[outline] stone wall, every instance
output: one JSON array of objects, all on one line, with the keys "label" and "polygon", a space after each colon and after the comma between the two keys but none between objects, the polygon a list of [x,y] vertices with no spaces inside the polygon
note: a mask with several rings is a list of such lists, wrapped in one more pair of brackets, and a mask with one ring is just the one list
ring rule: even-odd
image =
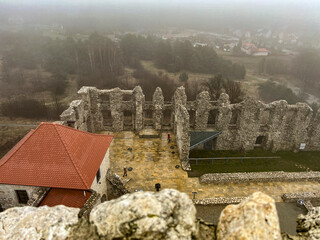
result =
[{"label": "stone wall", "polygon": [[273,172],[251,172],[245,173],[247,172],[241,173],[211,173],[202,175],[199,180],[201,184],[207,184],[211,183],[218,184],[239,183],[260,182],[284,182],[307,181],[320,181],[320,172],[291,172],[275,171]]},{"label": "stone wall", "polygon": [[42,187],[26,186],[20,185],[0,184],[0,202],[2,209],[6,209],[19,206],[24,206],[28,204],[20,204],[16,190],[24,190],[27,192],[29,200],[36,199],[39,194],[43,189]]},{"label": "stone wall", "polygon": [[[219,130],[223,133],[217,138],[214,148],[218,150],[250,150],[258,146],[272,151],[285,150],[291,150],[298,151],[301,143],[306,143],[306,150],[320,150],[320,110],[315,114],[307,104],[301,102],[291,106],[284,100],[277,101],[266,104],[248,97],[238,104],[230,104],[229,96],[223,92],[217,101],[211,101],[208,92],[199,93],[195,101],[188,101],[183,87],[178,87],[171,101],[165,103],[161,88],[156,88],[152,101],[146,101],[142,89],[138,86],[131,90],[122,90],[118,88],[105,90],[99,90],[94,87],[82,87],[78,92],[80,99],[72,102],[67,110],[62,113],[61,119],[66,126],[68,121],[74,121],[75,128],[86,131],[93,132],[104,130],[119,131],[126,130],[139,131],[147,126],[151,126],[158,130],[165,130],[172,129],[177,133],[177,122],[188,121],[191,130],[201,131],[210,130]],[[187,110],[189,118],[182,120],[178,118],[188,115],[180,113],[179,106]],[[189,131],[185,126],[184,131]]]},{"label": "stone wall", "polygon": [[19,239],[61,239],[77,240],[88,239],[172,239],[189,239],[202,240],[215,239],[219,240],[234,239],[262,240],[299,239],[319,239],[320,235],[320,207],[314,208],[306,215],[299,215],[297,223],[297,235],[293,236],[280,232],[279,221],[274,200],[261,192],[257,192],[246,198],[236,205],[228,205],[221,213],[217,227],[196,219],[196,210],[192,202],[185,193],[170,189],[166,189],[159,192],[138,192],[125,195],[117,199],[105,202],[94,207],[88,217],[79,217],[79,209],[62,206],[49,207],[45,206],[37,208],[29,207],[12,208],[0,213],[0,239],[14,240]]}]

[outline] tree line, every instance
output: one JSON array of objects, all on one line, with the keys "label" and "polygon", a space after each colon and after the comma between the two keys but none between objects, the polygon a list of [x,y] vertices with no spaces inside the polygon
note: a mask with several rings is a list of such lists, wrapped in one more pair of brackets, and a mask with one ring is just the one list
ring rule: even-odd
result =
[{"label": "tree line", "polygon": [[[57,118],[63,109],[61,100],[69,83],[68,78],[74,75],[79,87],[85,85],[95,86],[99,88],[131,87],[122,83],[119,79],[123,76],[125,67],[135,68],[131,76],[138,80],[137,84],[141,85],[147,95],[158,85],[162,88],[168,100],[177,86],[169,76],[161,73],[155,74],[149,72],[141,66],[140,60],[151,60],[160,68],[165,69],[170,72],[181,72],[180,80],[186,88],[189,99],[194,99],[198,92],[188,85],[188,72],[205,73],[215,75],[221,74],[223,78],[231,83],[233,79],[242,79],[245,75],[245,68],[241,65],[235,64],[218,56],[212,48],[206,47],[193,47],[190,41],[169,41],[151,36],[144,37],[129,34],[123,36],[119,42],[112,41],[105,36],[95,33],[83,39],[72,37],[58,38],[54,39],[43,36],[36,32],[5,33],[0,36],[0,51],[2,58],[0,89],[2,95],[10,99],[2,104],[2,112],[10,117],[19,116],[25,117],[36,116],[40,118],[44,117]],[[45,91],[51,93],[52,99],[50,103],[32,99],[32,94]],[[25,96],[26,101],[13,97],[16,95]],[[28,109],[32,104],[36,110],[35,111]]]},{"label": "tree line", "polygon": [[163,68],[170,72],[176,72],[187,71],[199,73],[214,74],[222,74],[225,78],[232,79],[244,79],[246,71],[244,66],[224,59],[218,55],[212,47],[204,46],[200,46],[194,47],[190,41],[180,41],[178,40],[172,41],[150,36],[145,37],[128,34],[121,39],[120,46],[125,58],[125,63],[135,68],[140,60],[151,60],[155,62],[159,68]]}]

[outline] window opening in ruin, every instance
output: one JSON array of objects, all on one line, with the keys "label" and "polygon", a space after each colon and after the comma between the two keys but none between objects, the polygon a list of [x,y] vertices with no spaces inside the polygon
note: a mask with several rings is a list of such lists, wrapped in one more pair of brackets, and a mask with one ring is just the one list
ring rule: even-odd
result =
[{"label": "window opening in ruin", "polygon": [[27,192],[28,191],[22,190],[15,190],[16,194],[18,198],[18,202],[21,204],[27,204],[27,203],[29,199]]},{"label": "window opening in ruin", "polygon": [[128,110],[125,110],[124,113],[124,125],[128,126],[132,126],[132,118],[133,120],[132,116],[132,112]]},{"label": "window opening in ruin", "polygon": [[96,177],[97,183],[99,183],[99,181],[101,177],[100,167],[97,172]]},{"label": "window opening in ruin", "polygon": [[163,113],[163,125],[170,125],[171,123],[171,116],[172,112],[171,109],[165,109]]},{"label": "window opening in ruin", "polygon": [[210,110],[209,113],[208,120],[208,124],[211,125],[215,125],[216,123],[216,119],[218,112],[218,110]]},{"label": "window opening in ruin", "polygon": [[131,101],[132,97],[131,95],[126,94],[124,95],[123,96],[123,101]]},{"label": "window opening in ruin", "polygon": [[147,109],[146,111],[145,109],[145,118],[152,118],[153,116],[152,117],[153,111],[151,109]]},{"label": "window opening in ruin", "polygon": [[103,119],[103,125],[106,126],[111,126],[112,124],[112,120],[111,111],[109,110],[104,110],[102,111]]},{"label": "window opening in ruin", "polygon": [[153,124],[153,117],[152,119],[153,115],[152,117],[153,111],[151,109],[147,109],[144,111],[145,125],[148,126],[152,126]]},{"label": "window opening in ruin", "polygon": [[195,118],[196,112],[195,110],[189,110],[189,119],[190,127],[193,127],[195,122]]},{"label": "window opening in ruin", "polygon": [[267,125],[269,123],[270,115],[270,111],[268,110],[266,110],[262,112],[261,117],[260,124],[263,125]]},{"label": "window opening in ruin", "polygon": [[236,125],[238,121],[239,114],[239,110],[235,109],[236,110],[232,110],[232,116],[230,122],[231,125]]},{"label": "window opening in ruin", "polygon": [[261,145],[264,141],[265,140],[265,136],[258,136],[256,139],[255,145],[256,144],[257,145]]},{"label": "window opening in ruin", "polygon": [[0,204],[0,212],[3,212],[4,210],[2,207],[1,202]]},{"label": "window opening in ruin", "polygon": [[68,127],[70,127],[74,128],[75,124],[75,121],[73,120],[68,120],[67,123]]}]

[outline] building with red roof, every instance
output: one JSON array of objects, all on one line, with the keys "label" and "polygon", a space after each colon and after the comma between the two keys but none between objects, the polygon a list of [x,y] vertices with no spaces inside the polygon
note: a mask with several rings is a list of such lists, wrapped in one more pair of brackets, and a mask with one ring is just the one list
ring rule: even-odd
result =
[{"label": "building with red roof", "polygon": [[[89,192],[93,190],[101,195],[106,194],[106,182],[104,181],[109,164],[109,153],[108,149],[113,139],[113,135],[101,135],[89,133],[55,123],[42,123],[34,130],[32,130],[0,160],[0,208],[6,209],[10,207],[25,205],[29,199],[41,188],[52,188],[47,195],[44,201],[50,203],[50,206],[67,203],[68,206],[72,206],[71,202],[74,202],[74,208],[79,206],[90,197]],[[76,196],[84,196],[79,200]]]}]

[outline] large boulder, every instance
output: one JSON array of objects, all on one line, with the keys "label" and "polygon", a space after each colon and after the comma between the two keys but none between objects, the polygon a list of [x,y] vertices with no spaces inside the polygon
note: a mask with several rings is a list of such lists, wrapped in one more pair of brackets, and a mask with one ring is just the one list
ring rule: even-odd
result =
[{"label": "large boulder", "polygon": [[30,240],[50,239],[55,240],[60,240],[67,239],[71,228],[70,225],[78,223],[78,215],[79,209],[75,208],[71,208],[60,205],[55,207],[48,208],[50,207],[45,206],[37,208],[33,207],[20,207],[12,208],[0,213],[0,239],[21,240],[21,239]]},{"label": "large boulder", "polygon": [[228,205],[221,213],[217,229],[217,240],[232,239],[247,239],[245,240],[254,239],[266,239],[270,240],[277,239],[281,239],[280,227],[278,217],[274,200],[266,194],[260,192],[256,192],[237,205]]},{"label": "large boulder", "polygon": [[320,239],[320,207],[315,207],[310,210],[307,215],[299,215],[297,222],[297,231],[298,235],[305,238],[306,239]]},{"label": "large boulder", "polygon": [[102,203],[93,209],[90,215],[90,222],[96,226],[99,236],[108,239],[112,239],[125,237],[127,239],[190,239],[197,234],[196,219],[196,210],[190,198],[184,193],[170,189],[166,189],[160,192],[137,192],[132,194],[128,194],[114,200]]}]

